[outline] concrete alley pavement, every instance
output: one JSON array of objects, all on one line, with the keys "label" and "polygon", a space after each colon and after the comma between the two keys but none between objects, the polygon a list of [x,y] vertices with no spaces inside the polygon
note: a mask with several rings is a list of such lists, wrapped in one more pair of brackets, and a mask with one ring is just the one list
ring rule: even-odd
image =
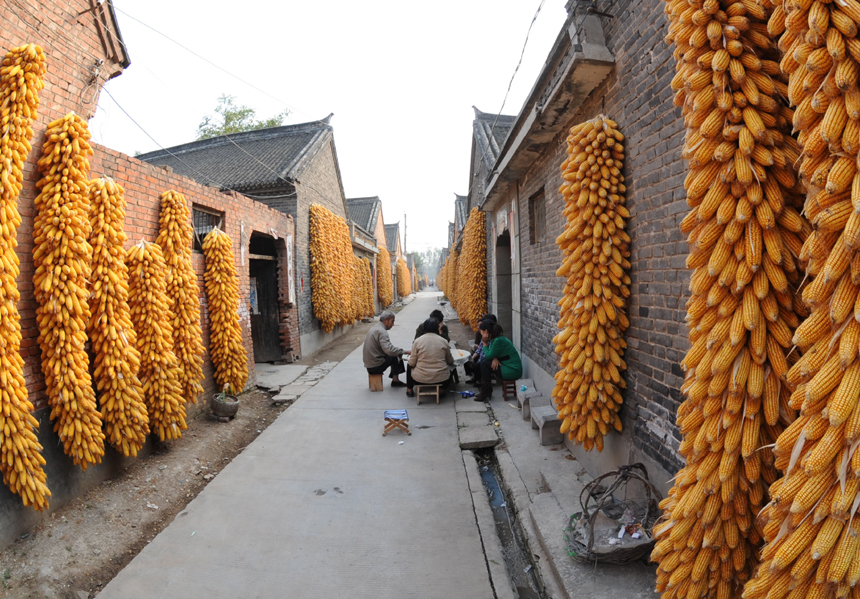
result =
[{"label": "concrete alley pavement", "polygon": [[[232,597],[266,599],[326,597],[488,599],[494,598],[459,445],[454,401],[450,395],[439,405],[428,403],[417,407],[402,388],[391,389],[386,376],[384,392],[370,393],[360,346],[308,391],[238,456],[98,595],[99,599],[141,599],[167,595],[186,599]],[[390,336],[395,346],[410,348],[416,326],[437,306],[438,293],[421,293],[398,314]],[[412,436],[396,431],[383,438],[383,410],[408,408]]]}]

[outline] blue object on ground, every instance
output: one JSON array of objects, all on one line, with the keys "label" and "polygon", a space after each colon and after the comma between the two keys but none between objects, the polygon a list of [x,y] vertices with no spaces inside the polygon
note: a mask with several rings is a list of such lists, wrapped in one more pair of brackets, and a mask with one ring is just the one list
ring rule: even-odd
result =
[{"label": "blue object on ground", "polygon": [[470,391],[466,390],[468,391],[463,391],[461,392],[461,396],[465,398],[470,397],[474,397],[475,395],[476,394],[472,391]]}]

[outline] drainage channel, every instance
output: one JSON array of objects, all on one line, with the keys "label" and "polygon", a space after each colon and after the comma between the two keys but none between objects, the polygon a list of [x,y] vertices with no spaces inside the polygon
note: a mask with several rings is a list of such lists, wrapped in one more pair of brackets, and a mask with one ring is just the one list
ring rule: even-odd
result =
[{"label": "drainage channel", "polygon": [[502,478],[494,450],[474,450],[484,487],[487,493],[496,528],[501,544],[506,568],[517,592],[518,599],[547,599],[539,580],[531,555],[523,540],[523,536],[517,519],[499,482]]}]

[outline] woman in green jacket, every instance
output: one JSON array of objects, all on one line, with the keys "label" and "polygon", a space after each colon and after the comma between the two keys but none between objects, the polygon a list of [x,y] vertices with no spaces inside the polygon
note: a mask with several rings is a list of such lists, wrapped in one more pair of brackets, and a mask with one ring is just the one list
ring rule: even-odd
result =
[{"label": "woman in green jacket", "polygon": [[485,347],[482,361],[480,362],[481,372],[481,391],[474,401],[489,401],[492,395],[492,378],[493,374],[501,381],[517,380],[522,377],[522,365],[520,357],[516,349],[510,340],[504,336],[502,327],[497,323],[485,320],[480,323],[479,327]]}]

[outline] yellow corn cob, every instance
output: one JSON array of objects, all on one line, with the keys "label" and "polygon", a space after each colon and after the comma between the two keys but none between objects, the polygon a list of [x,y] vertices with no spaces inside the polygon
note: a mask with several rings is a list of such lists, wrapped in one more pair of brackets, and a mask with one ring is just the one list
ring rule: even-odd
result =
[{"label": "yellow corn cob", "polygon": [[[127,259],[129,282],[129,303],[131,320],[137,333],[136,348],[140,355],[140,366],[138,377],[141,381],[144,398],[148,410],[150,431],[163,441],[180,438],[186,427],[186,413],[177,358],[172,350],[173,340],[169,312],[170,301],[166,294],[166,267],[159,244],[142,241],[128,251]],[[218,298],[209,297],[210,322],[216,321]]]},{"label": "yellow corn cob", "polygon": [[[679,451],[686,459],[663,510],[669,534],[655,527],[658,543],[690,528],[700,515],[686,509],[695,482],[685,472],[700,472],[712,499],[709,517],[702,517],[703,541],[690,534],[690,543],[653,555],[658,564],[657,591],[667,598],[739,597],[743,585],[756,570],[761,531],[753,522],[766,500],[766,485],[776,477],[773,454],[767,448],[794,414],[782,397],[783,375],[797,357],[787,358],[791,338],[806,308],[791,301],[802,280],[797,255],[811,228],[802,215],[803,192],[792,169],[795,162],[801,164],[800,149],[790,135],[793,117],[780,96],[801,94],[803,82],[782,80],[766,24],[773,12],[785,12],[771,3],[668,0],[669,40],[675,44],[677,104],[683,108],[688,134],[684,154],[691,162],[685,186],[691,211],[683,225],[693,252],[688,321],[693,342],[701,336],[713,344],[700,348],[696,343],[684,363],[688,373],[678,420],[683,439]],[[700,580],[663,569],[681,551],[687,552],[681,562],[693,564],[713,546],[721,553]],[[749,593],[751,598],[789,592],[790,575],[781,572]],[[818,72],[835,59],[826,51],[812,55],[811,49],[794,61]],[[802,118],[822,120],[810,99]],[[844,172],[835,172],[832,185],[846,185]],[[820,166],[817,161],[804,163],[811,176]],[[702,138],[715,147],[708,162],[709,146],[703,150]],[[840,114],[834,107],[830,120],[838,125]],[[709,51],[714,53],[710,62],[696,58]],[[821,186],[826,185],[828,169],[821,169]],[[824,96],[816,107],[825,111],[829,106]],[[727,296],[731,298],[721,310],[716,303]],[[697,110],[709,111],[704,119],[693,113]],[[711,463],[720,465],[708,476]],[[726,287],[725,295],[713,287]]]},{"label": "yellow corn cob", "polygon": [[215,380],[219,388],[225,389],[234,394],[243,392],[248,376],[247,354],[242,337],[242,329],[239,322],[239,298],[237,277],[231,239],[227,234],[214,228],[204,239],[203,246],[205,261],[205,285],[207,294],[210,325],[210,353],[215,370]]},{"label": "yellow corn cob", "polygon": [[45,379],[54,427],[63,443],[64,452],[85,470],[91,464],[99,464],[104,453],[104,435],[89,372],[89,359],[85,348],[87,323],[91,317],[87,302],[92,249],[87,240],[90,229],[87,190],[90,157],[93,153],[88,142],[90,135],[85,122],[73,112],[49,125],[38,166],[43,176],[39,183],[40,193],[34,202],[37,213],[33,226],[35,272],[33,281],[37,303],[37,319],[40,331],[39,342],[42,352],[42,369]]},{"label": "yellow corn cob", "polygon": [[33,137],[32,122],[36,119],[39,102],[38,94],[44,87],[43,78],[46,72],[45,56],[41,47],[31,44],[12,49],[4,56],[0,70],[0,99],[4,108],[0,117],[0,130],[9,132],[0,137],[0,218],[2,231],[0,287],[4,290],[0,297],[4,343],[0,347],[0,473],[9,489],[21,497],[24,505],[31,505],[37,510],[46,510],[51,493],[46,485],[45,462],[34,430],[39,423],[31,414],[33,406],[29,399],[23,372],[23,360],[20,355],[21,330],[16,280],[20,272],[19,261],[15,252],[17,230],[21,222],[17,201],[22,187],[24,163],[31,148],[30,141]]},{"label": "yellow corn cob", "polygon": [[486,289],[486,214],[473,207],[463,231],[462,251],[458,260],[458,315],[462,323],[470,326],[473,330],[477,330],[480,319],[487,312]]},{"label": "yellow corn cob", "polygon": [[385,247],[379,247],[379,253],[377,256],[377,288],[378,298],[383,308],[389,306],[393,301],[393,282],[391,268],[390,255]]},{"label": "yellow corn cob", "polygon": [[396,262],[397,287],[398,295],[401,297],[405,297],[411,294],[411,277],[405,261],[401,258],[398,258]]},{"label": "yellow corn cob", "polygon": [[[569,280],[561,305],[560,332],[556,350],[560,354],[559,373],[569,370],[579,375],[572,379],[558,377],[553,394],[559,410],[572,413],[567,432],[570,440],[582,443],[586,450],[603,448],[603,437],[611,428],[621,431],[621,422],[618,416],[621,402],[613,399],[625,385],[617,372],[626,366],[621,358],[623,347],[617,352],[615,362],[604,348],[607,339],[622,339],[628,323],[623,310],[628,295],[630,279],[624,272],[629,268],[629,238],[623,230],[629,213],[624,206],[624,179],[620,172],[623,158],[623,136],[611,119],[602,116],[571,128],[568,139],[568,161],[562,165],[562,178],[571,182],[565,194],[567,227],[556,241],[563,253],[563,265],[556,274]],[[474,209],[472,218],[479,219],[473,232],[481,249],[474,254],[485,264],[485,225],[483,214]],[[592,357],[584,360],[573,359],[562,350],[572,340],[581,342],[589,350],[579,355]],[[709,252],[718,237],[706,233],[699,238],[700,245]],[[487,305],[484,300],[479,309],[473,309],[470,324],[474,326]],[[457,295],[461,303],[468,287],[458,282]],[[465,241],[463,253],[459,258],[462,274],[464,261],[468,259]],[[730,257],[730,248],[723,243],[724,258]],[[482,267],[479,274],[483,286],[486,273]],[[581,162],[572,159],[579,155],[587,156]],[[711,265],[716,274],[723,267]],[[712,307],[709,313],[715,317],[716,309]]]},{"label": "yellow corn cob", "polygon": [[126,205],[123,188],[111,179],[95,179],[89,182],[89,220],[91,227],[89,239],[93,254],[92,263],[91,292],[89,300],[90,316],[87,328],[92,344],[94,375],[107,441],[125,456],[136,456],[149,435],[149,418],[139,377],[140,355],[136,348],[137,335],[130,319],[128,275],[124,245],[127,237],[123,229]]},{"label": "yellow corn cob", "polygon": [[343,218],[339,217],[319,204],[312,204],[310,208],[310,239],[312,294],[314,313],[324,331],[329,332],[336,326],[351,324],[355,319],[351,295],[355,278],[355,266],[348,228]]},{"label": "yellow corn cob", "polygon": [[173,350],[179,364],[179,381],[182,388],[182,395],[186,402],[196,403],[197,398],[203,391],[201,383],[203,379],[203,356],[204,352],[200,322],[200,305],[197,278],[192,265],[192,236],[191,217],[186,200],[182,194],[171,190],[161,194],[160,230],[156,242],[161,248],[167,269],[166,278],[166,290],[170,303],[171,322],[173,334]]}]

